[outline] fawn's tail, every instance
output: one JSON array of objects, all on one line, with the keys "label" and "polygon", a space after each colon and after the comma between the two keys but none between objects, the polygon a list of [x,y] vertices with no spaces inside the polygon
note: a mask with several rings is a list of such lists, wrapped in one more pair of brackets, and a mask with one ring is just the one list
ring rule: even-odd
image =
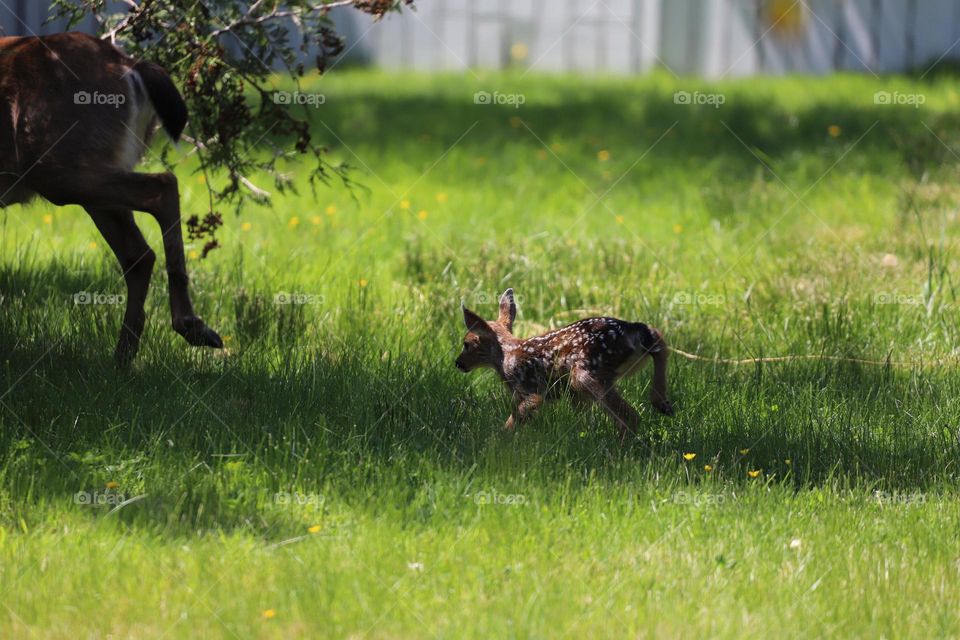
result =
[{"label": "fawn's tail", "polygon": [[713,357],[707,357],[687,352],[671,346],[669,350],[674,353],[689,360],[731,365],[735,366],[762,363],[776,363],[803,360],[819,360],[824,361],[854,363],[877,366],[884,366],[902,368],[933,367],[943,366],[947,364],[957,364],[956,359],[950,361],[941,359],[923,362],[901,361],[895,361],[888,358],[884,360],[878,360],[825,355],[821,354],[807,354],[736,359]]}]

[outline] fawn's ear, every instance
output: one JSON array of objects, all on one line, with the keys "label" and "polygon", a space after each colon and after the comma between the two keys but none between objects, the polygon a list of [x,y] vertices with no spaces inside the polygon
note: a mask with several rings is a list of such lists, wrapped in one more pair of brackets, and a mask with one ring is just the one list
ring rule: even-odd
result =
[{"label": "fawn's ear", "polygon": [[470,331],[482,335],[495,336],[495,332],[490,327],[488,323],[475,313],[471,311],[464,306],[462,306],[464,321],[466,328]]},{"label": "fawn's ear", "polygon": [[512,332],[513,324],[517,311],[513,289],[509,287],[501,297],[499,303],[499,315],[498,322],[505,326],[507,330]]}]

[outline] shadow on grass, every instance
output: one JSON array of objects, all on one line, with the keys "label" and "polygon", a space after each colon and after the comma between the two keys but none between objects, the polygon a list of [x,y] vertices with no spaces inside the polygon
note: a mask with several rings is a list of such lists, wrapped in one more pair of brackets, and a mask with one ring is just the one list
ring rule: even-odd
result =
[{"label": "shadow on grass", "polygon": [[[518,478],[569,489],[598,481],[618,487],[684,471],[680,453],[692,452],[718,476],[746,484],[748,470],[794,487],[817,487],[829,482],[894,490],[920,489],[955,479],[958,384],[949,371],[898,371],[846,364],[807,362],[736,369],[706,364],[675,364],[673,384],[681,412],[670,420],[644,412],[640,441],[622,452],[615,445],[615,430],[606,417],[576,413],[564,404],[551,408],[513,437],[498,432],[507,411],[506,394],[489,376],[464,378],[453,369],[444,345],[427,335],[374,337],[361,326],[321,328],[314,336],[298,328],[296,341],[278,344],[269,331],[280,324],[271,308],[237,318],[245,346],[228,357],[191,350],[154,318],[142,356],[132,372],[115,372],[110,357],[121,310],[109,309],[113,324],[96,331],[48,308],[50,304],[91,286],[90,276],[55,267],[0,269],[0,291],[7,299],[0,308],[0,492],[0,519],[29,519],[34,504],[68,501],[116,482],[125,499],[142,497],[117,512],[119,519],[177,533],[250,528],[271,539],[302,530],[302,514],[279,507],[276,494],[337,495],[342,502],[370,504],[385,495],[400,508],[420,503],[424,486],[444,480],[462,483],[479,474],[496,482]],[[319,117],[336,132],[349,131],[351,147],[406,153],[412,163],[431,163],[478,121],[477,130],[458,143],[473,153],[495,155],[511,144],[537,149],[560,140],[592,160],[597,149],[619,143],[640,154],[670,129],[648,160],[651,172],[684,169],[710,159],[734,178],[754,175],[758,160],[745,145],[775,168],[801,151],[829,166],[863,135],[840,170],[888,174],[892,165],[915,173],[953,157],[928,129],[957,131],[957,116],[896,106],[826,103],[792,111],[759,95],[730,99],[719,109],[674,105],[671,90],[648,88],[632,93],[600,88],[562,96],[554,105],[530,101],[520,110],[473,105],[471,95],[401,97],[357,92],[344,101],[329,100]],[[644,379],[627,384],[630,398],[644,398]],[[93,286],[116,289],[119,281],[102,274]],[[292,317],[281,334],[306,322]],[[317,139],[329,139],[329,131],[317,123]],[[840,127],[841,137],[829,136],[829,126]],[[317,517],[330,513],[321,502]]]},{"label": "shadow on grass", "polygon": [[[348,335],[314,337],[307,344],[261,347],[256,341],[226,357],[211,351],[191,350],[170,335],[149,346],[131,372],[117,372],[111,364],[112,333],[81,341],[76,334],[60,335],[57,322],[34,324],[23,336],[11,331],[8,307],[0,331],[2,405],[0,409],[0,474],[7,497],[3,518],[29,518],[35,504],[71,502],[78,493],[109,495],[112,482],[128,503],[113,518],[182,535],[211,530],[250,529],[271,540],[301,532],[305,510],[278,505],[276,495],[336,495],[341,503],[371,504],[386,496],[401,509],[422,500],[424,487],[438,482],[461,484],[476,476],[504,486],[518,479],[566,491],[597,481],[615,486],[637,486],[682,473],[681,452],[697,452],[697,465],[712,464],[715,474],[735,483],[748,483],[747,471],[761,470],[767,480],[799,488],[831,483],[888,490],[922,489],[953,479],[958,451],[953,419],[960,390],[948,371],[901,371],[850,364],[808,362],[736,368],[700,363],[674,364],[673,390],[681,410],[675,418],[664,418],[645,408],[640,439],[625,451],[617,449],[614,426],[601,414],[577,412],[563,402],[550,408],[513,437],[499,432],[507,411],[506,394],[489,375],[463,376],[454,370],[442,346],[423,336],[418,350],[398,350],[397,338],[347,330]],[[78,282],[70,273],[54,273],[45,286],[69,292]],[[646,372],[626,384],[628,398],[646,398]],[[5,271],[0,281],[18,291],[18,276]],[[317,501],[314,518],[333,517],[322,501]]]},{"label": "shadow on grass", "polygon": [[645,164],[653,173],[715,160],[729,175],[749,177],[758,167],[758,158],[774,169],[800,152],[813,154],[828,166],[842,155],[849,154],[839,171],[889,172],[890,167],[904,167],[916,175],[945,161],[954,162],[948,147],[960,143],[957,133],[960,115],[908,105],[874,103],[874,85],[865,85],[862,99],[852,105],[848,97],[827,99],[790,110],[785,103],[735,85],[704,86],[702,92],[725,91],[726,102],[718,108],[708,105],[677,105],[672,92],[681,86],[695,86],[698,81],[678,82],[676,87],[628,82],[627,88],[585,83],[580,90],[567,89],[555,94],[551,85],[529,96],[522,108],[475,104],[462,79],[454,81],[464,87],[464,95],[432,91],[428,94],[396,96],[375,91],[350,93],[341,99],[333,98],[313,115],[315,135],[337,149],[339,143],[326,127],[342,138],[349,131],[349,147],[388,152],[403,150],[412,163],[431,162],[453,145],[474,154],[495,156],[511,145],[536,149],[557,142],[582,146],[583,155],[560,153],[575,171],[582,158],[592,162],[597,149],[614,148],[627,157],[639,157],[656,145]]}]

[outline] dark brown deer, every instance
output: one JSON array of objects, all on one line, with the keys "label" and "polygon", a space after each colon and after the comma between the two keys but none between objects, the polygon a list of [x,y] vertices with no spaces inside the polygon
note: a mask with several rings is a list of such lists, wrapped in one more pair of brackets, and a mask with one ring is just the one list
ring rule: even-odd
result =
[{"label": "dark brown deer", "polygon": [[656,410],[668,415],[674,413],[668,398],[666,377],[668,348],[661,332],[642,323],[634,323],[608,317],[587,318],[543,335],[525,339],[515,337],[512,332],[517,310],[513,290],[508,288],[500,299],[498,320],[489,323],[464,306],[463,311],[464,321],[468,330],[456,366],[464,373],[483,366],[493,368],[512,392],[514,408],[504,427],[510,430],[527,418],[545,401],[570,390],[576,399],[597,402],[613,419],[619,428],[621,446],[636,431],[640,416],[630,403],[621,396],[614,385],[617,380],[637,372],[649,356],[654,366],[651,400]]},{"label": "dark brown deer", "polygon": [[0,38],[0,207],[27,201],[37,195],[56,205],[78,204],[87,211],[119,262],[127,288],[127,304],[115,355],[120,366],[128,364],[137,352],[145,321],[144,306],[155,257],[134,221],[133,210],[149,213],[156,219],[162,232],[173,328],[192,345],[222,348],[222,339],[195,314],[189,294],[182,234],[177,180],[172,173],[145,174],[132,171],[142,156],[158,119],[174,142],[178,139],[187,121],[187,106],[166,71],[155,64],[133,60],[108,43],[81,33],[63,33],[49,36]]}]

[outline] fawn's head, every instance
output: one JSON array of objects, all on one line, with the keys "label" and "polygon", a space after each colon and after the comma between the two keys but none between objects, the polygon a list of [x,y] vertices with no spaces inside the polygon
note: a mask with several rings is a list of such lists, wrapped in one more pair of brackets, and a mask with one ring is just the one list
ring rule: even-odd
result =
[{"label": "fawn's head", "polygon": [[463,348],[455,363],[458,369],[465,372],[484,366],[497,367],[503,360],[502,339],[512,337],[512,329],[517,310],[512,288],[508,288],[500,298],[498,320],[489,323],[475,313],[463,306],[464,322],[468,330],[464,338]]}]

